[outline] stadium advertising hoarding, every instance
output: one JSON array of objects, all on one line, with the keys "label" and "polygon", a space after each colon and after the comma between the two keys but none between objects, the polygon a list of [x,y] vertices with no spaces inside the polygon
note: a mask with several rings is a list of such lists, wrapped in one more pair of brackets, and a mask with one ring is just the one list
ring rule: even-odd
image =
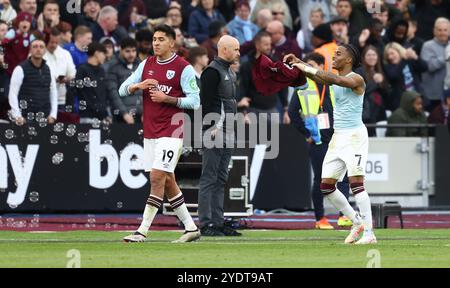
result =
[{"label": "stadium advertising hoarding", "polygon": [[[95,212],[140,212],[150,190],[148,177],[142,169],[143,149],[142,145],[143,137],[140,125],[109,124],[99,123],[92,125],[75,125],[59,123],[42,127],[38,125],[0,125],[0,212],[31,212],[41,213],[62,212],[66,213]],[[264,159],[259,173],[255,175],[258,181],[253,183],[255,192],[250,196],[255,208],[270,209],[284,208],[295,210],[311,209],[309,190],[311,177],[306,146],[299,133],[291,126],[280,126],[280,139],[290,139],[279,143],[282,149],[276,159]],[[251,157],[253,152],[245,153]],[[296,187],[294,192],[291,187]]]},{"label": "stadium advertising hoarding", "polygon": [[62,211],[68,212],[97,211],[128,211],[142,208],[149,191],[148,178],[141,169],[143,151],[142,144],[142,136],[139,132],[140,127],[122,125],[102,126],[95,129],[90,125],[62,125],[56,126],[39,127],[26,125],[21,127],[4,125],[0,126],[2,141],[0,148],[0,210],[11,212],[37,211],[41,212]]}]

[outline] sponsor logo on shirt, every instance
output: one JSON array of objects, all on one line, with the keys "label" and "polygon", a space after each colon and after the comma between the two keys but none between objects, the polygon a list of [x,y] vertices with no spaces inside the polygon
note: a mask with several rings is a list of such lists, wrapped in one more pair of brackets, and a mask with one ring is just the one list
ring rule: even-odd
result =
[{"label": "sponsor logo on shirt", "polygon": [[173,88],[173,87],[165,85],[158,84],[158,86],[157,84],[158,90],[159,90],[166,94],[169,94]]}]

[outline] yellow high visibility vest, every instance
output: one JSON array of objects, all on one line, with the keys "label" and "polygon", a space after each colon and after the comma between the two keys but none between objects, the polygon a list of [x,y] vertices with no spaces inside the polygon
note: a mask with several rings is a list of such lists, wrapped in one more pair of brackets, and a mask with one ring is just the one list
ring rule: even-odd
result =
[{"label": "yellow high visibility vest", "polygon": [[[304,90],[297,90],[297,94],[301,105],[302,114],[306,117],[307,116],[314,116],[319,113],[321,96],[321,91],[319,91],[317,86],[315,82],[311,79],[307,77],[308,88]],[[334,91],[332,87],[333,86],[329,86],[329,92],[332,104],[334,108]]]}]

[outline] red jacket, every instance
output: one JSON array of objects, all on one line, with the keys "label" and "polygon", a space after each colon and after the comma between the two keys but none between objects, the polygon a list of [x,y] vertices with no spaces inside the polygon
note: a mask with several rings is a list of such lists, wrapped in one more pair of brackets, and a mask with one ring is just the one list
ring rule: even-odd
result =
[{"label": "red jacket", "polygon": [[14,68],[22,62],[27,59],[29,52],[30,42],[30,38],[31,34],[29,34],[25,37],[21,34],[15,33],[14,38],[10,39],[6,39],[6,38],[2,41],[1,45],[4,49],[4,54],[5,62],[8,66],[6,72],[11,76]]}]

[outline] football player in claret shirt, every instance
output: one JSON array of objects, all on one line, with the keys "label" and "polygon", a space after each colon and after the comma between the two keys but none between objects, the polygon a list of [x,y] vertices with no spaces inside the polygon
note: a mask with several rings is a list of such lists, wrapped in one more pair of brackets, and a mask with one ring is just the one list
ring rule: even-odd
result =
[{"label": "football player in claret shirt", "polygon": [[[119,88],[119,95],[124,96],[131,94],[139,90],[143,90],[144,157],[145,172],[150,172],[151,192],[146,204],[141,225],[134,234],[124,237],[125,242],[141,242],[145,241],[149,229],[154,218],[166,195],[173,210],[185,227],[185,232],[176,242],[190,242],[200,239],[200,233],[188,211],[181,191],[176,182],[174,172],[177,163],[182,150],[183,140],[183,122],[182,117],[176,117],[186,109],[198,109],[200,104],[199,91],[196,81],[194,68],[185,60],[173,52],[176,37],[174,29],[167,25],[161,25],[154,28],[153,42],[154,56],[150,56],[139,65],[137,69]],[[175,124],[172,123],[172,119],[177,119]]]}]

